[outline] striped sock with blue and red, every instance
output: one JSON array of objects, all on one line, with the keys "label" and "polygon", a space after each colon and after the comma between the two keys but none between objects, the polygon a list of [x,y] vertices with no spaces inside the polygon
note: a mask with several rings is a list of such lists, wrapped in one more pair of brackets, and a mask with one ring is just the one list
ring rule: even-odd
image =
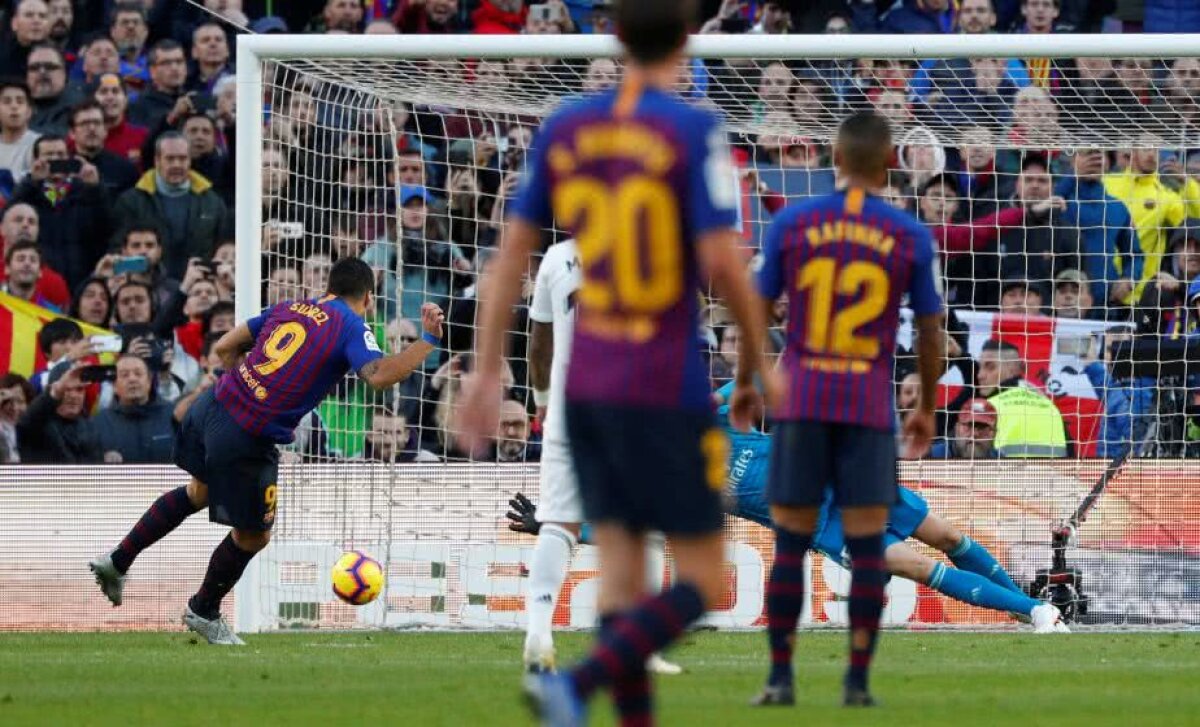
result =
[{"label": "striped sock with blue and red", "polygon": [[850,627],[850,665],[846,677],[847,686],[866,691],[868,686],[868,674],[877,639],[879,624],[884,603],[884,594],[887,576],[884,558],[883,534],[855,538],[845,537],[845,543],[850,555],[852,575],[848,608]]},{"label": "striped sock with blue and red", "polygon": [[[611,689],[619,723],[623,727],[649,727],[653,724],[652,711],[652,699],[649,676],[644,667],[639,670],[633,670],[623,678],[613,682]],[[600,627],[601,634],[612,628],[619,618],[615,615],[601,616]]]},{"label": "striped sock with blue and red", "polygon": [[148,509],[111,554],[114,565],[122,574],[126,573],[136,557],[144,550],[152,545],[178,527],[188,517],[198,511],[188,498],[186,487],[179,487],[161,495]]},{"label": "striped sock with blue and red", "polygon": [[703,597],[698,589],[689,583],[680,582],[660,594],[645,601],[637,607],[617,617],[614,623],[600,634],[590,656],[571,671],[570,678],[578,695],[585,700],[601,687],[619,682],[645,670],[645,661],[652,654],[663,649],[681,635],[688,626],[700,618],[705,612]]},{"label": "striped sock with blue and red", "polygon": [[791,686],[794,680],[792,663],[796,628],[804,606],[804,560],[811,543],[811,535],[800,534],[777,528],[776,535],[774,564],[766,588],[767,632],[771,655],[771,667],[767,683],[772,686]]},{"label": "striped sock with blue and red", "polygon": [[199,590],[188,602],[189,607],[197,614],[206,619],[213,619],[219,616],[221,601],[235,585],[256,553],[244,550],[237,545],[230,532],[221,542],[213,552],[204,580]]}]

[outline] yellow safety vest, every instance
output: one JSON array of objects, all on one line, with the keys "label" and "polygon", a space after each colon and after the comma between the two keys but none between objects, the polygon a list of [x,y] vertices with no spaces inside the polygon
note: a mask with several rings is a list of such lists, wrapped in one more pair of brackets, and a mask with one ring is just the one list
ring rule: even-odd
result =
[{"label": "yellow safety vest", "polygon": [[997,412],[997,424],[994,445],[999,456],[1012,458],[1063,457],[1067,456],[1067,445],[1062,414],[1050,399],[1033,389],[1023,386],[1018,386],[1006,389],[988,399]]}]

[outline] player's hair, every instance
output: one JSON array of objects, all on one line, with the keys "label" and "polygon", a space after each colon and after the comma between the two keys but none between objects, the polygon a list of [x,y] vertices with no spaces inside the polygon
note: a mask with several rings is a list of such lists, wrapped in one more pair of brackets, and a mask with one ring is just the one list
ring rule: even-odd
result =
[{"label": "player's hair", "polygon": [[75,321],[65,318],[58,318],[48,322],[39,332],[37,340],[39,348],[44,355],[48,356],[52,345],[62,342],[73,342],[83,339],[83,330]]},{"label": "player's hair", "polygon": [[375,290],[375,279],[374,272],[370,265],[359,258],[351,257],[338,260],[331,268],[328,279],[328,293],[343,298],[354,300],[363,298]]},{"label": "player's hair", "polygon": [[893,151],[893,146],[891,130],[887,120],[875,111],[860,111],[846,118],[839,126],[836,143],[839,154],[839,166],[843,172],[871,178],[883,175],[887,170]]},{"label": "player's hair", "polygon": [[616,15],[617,35],[633,61],[644,64],[650,64],[664,60],[680,49],[685,43],[696,14],[695,0],[620,0]]}]

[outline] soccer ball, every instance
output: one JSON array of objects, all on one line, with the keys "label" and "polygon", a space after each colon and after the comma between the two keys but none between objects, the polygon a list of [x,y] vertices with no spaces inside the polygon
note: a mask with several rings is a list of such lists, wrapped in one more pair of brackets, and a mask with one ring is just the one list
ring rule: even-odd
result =
[{"label": "soccer ball", "polygon": [[371,602],[380,594],[384,580],[383,569],[379,562],[362,551],[354,550],[343,553],[334,565],[331,575],[333,593],[341,600],[352,605],[360,606]]}]

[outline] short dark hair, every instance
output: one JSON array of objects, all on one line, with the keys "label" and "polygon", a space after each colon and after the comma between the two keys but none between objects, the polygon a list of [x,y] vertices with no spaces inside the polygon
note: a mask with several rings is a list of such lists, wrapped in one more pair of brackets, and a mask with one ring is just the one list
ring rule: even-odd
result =
[{"label": "short dark hair", "polygon": [[0,78],[0,92],[10,89],[17,89],[24,95],[27,103],[31,103],[31,94],[26,84],[22,81],[11,78]]},{"label": "short dark hair", "polygon": [[355,300],[363,298],[369,293],[373,292],[375,287],[375,278],[373,269],[369,264],[359,258],[353,257],[339,259],[333,264],[328,277],[328,293],[343,298]]},{"label": "short dark hair", "polygon": [[999,352],[1020,355],[1020,351],[1016,345],[1008,341],[993,338],[986,340],[982,347],[981,352]]},{"label": "short dark hair", "polygon": [[4,253],[4,260],[6,265],[10,265],[12,259],[16,253],[28,250],[36,250],[41,257],[41,252],[37,242],[30,240],[19,240],[8,244],[7,248]]},{"label": "short dark hair", "polygon": [[103,109],[99,103],[90,97],[74,105],[69,112],[69,122],[72,129],[76,124],[76,119],[78,115],[89,111],[99,111],[103,115]]},{"label": "short dark hair", "polygon": [[201,119],[208,123],[215,131],[217,127],[215,119],[210,115],[206,113],[201,113],[200,112],[190,114],[183,119],[182,123],[180,123],[179,128],[182,129],[190,122],[196,119]]},{"label": "short dark hair", "polygon": [[44,144],[48,143],[61,142],[65,144],[68,142],[63,136],[52,134],[45,134],[38,138],[34,143],[32,149],[32,156],[35,160],[41,158],[41,149]]},{"label": "short dark hair", "polygon": [[1020,169],[1021,173],[1031,166],[1040,166],[1049,173],[1050,165],[1046,155],[1037,153],[1030,153],[1024,155],[1021,161]]},{"label": "short dark hair", "polygon": [[147,18],[145,7],[139,0],[119,0],[113,8],[109,24],[110,26],[115,23],[118,16],[122,14],[132,13],[136,13],[145,21]]},{"label": "short dark hair", "polygon": [[164,39],[156,42],[150,49],[147,55],[147,58],[150,65],[158,64],[159,56],[163,53],[178,50],[184,53],[186,60],[186,52],[180,43],[171,39]]},{"label": "short dark hair", "polygon": [[644,64],[662,61],[677,51],[686,43],[689,31],[696,16],[696,6],[694,0],[620,0],[616,15],[617,35],[633,60]]},{"label": "short dark hair", "polygon": [[81,44],[81,48],[86,48],[98,42],[106,42],[118,50],[116,42],[106,33],[97,31],[85,36]]},{"label": "short dark hair", "polygon": [[57,318],[46,323],[38,333],[38,345],[43,355],[48,356],[52,345],[65,341],[70,342],[81,340],[83,336],[82,328],[74,321],[68,318]]},{"label": "short dark hair", "polygon": [[840,154],[840,166],[845,172],[867,176],[875,176],[884,173],[889,166],[893,151],[892,133],[888,121],[880,114],[868,110],[858,112],[845,119],[839,126],[836,143]]},{"label": "short dark hair", "polygon": [[212,319],[219,315],[235,315],[235,303],[227,301],[218,301],[203,315],[202,328],[205,335],[209,335]]},{"label": "short dark hair", "polygon": [[120,236],[122,249],[128,242],[129,236],[135,233],[152,233],[161,247],[163,234],[160,228],[156,225],[148,222],[140,221],[136,221],[125,228]]}]

